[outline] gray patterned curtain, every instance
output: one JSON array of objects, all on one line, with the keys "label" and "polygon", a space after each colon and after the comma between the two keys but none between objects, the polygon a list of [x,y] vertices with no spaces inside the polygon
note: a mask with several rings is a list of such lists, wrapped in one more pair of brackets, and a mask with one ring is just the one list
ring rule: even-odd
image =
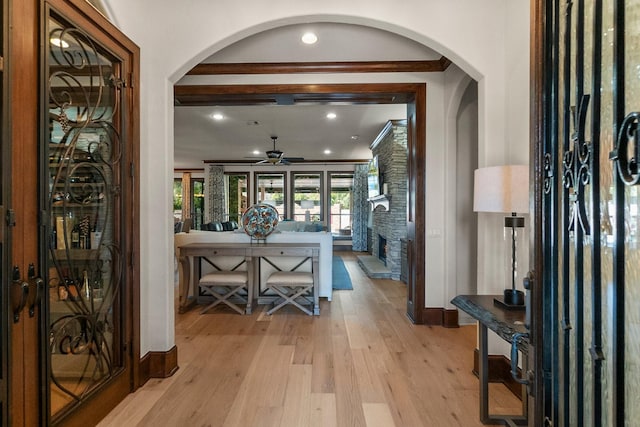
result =
[{"label": "gray patterned curtain", "polygon": [[354,172],[353,195],[352,242],[352,247],[353,251],[367,251],[367,227],[370,207],[368,200],[368,186],[367,181],[368,165],[357,165]]},{"label": "gray patterned curtain", "polygon": [[205,199],[205,222],[219,221],[221,222],[226,221],[225,215],[225,199],[224,176],[224,170],[223,166],[209,165],[208,172],[205,177],[205,187],[207,195]]}]

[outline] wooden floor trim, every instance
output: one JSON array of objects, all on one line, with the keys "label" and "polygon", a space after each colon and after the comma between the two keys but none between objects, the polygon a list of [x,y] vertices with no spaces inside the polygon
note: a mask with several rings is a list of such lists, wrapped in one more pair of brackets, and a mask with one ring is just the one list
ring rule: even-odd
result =
[{"label": "wooden floor trim", "polygon": [[422,317],[424,321],[424,324],[434,326],[442,326],[448,328],[455,328],[459,327],[458,318],[458,309],[432,308],[424,308]]},{"label": "wooden floor trim", "polygon": [[158,351],[150,351],[141,358],[140,363],[140,376],[139,381],[140,385],[145,384],[150,378],[166,378],[171,376],[178,370],[177,357],[177,346],[174,345],[171,349],[164,352]]}]

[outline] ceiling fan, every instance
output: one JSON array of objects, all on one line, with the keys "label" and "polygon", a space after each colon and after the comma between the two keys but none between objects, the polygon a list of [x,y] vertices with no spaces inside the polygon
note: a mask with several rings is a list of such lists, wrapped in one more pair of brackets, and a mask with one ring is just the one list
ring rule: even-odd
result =
[{"label": "ceiling fan", "polygon": [[284,157],[284,152],[280,151],[276,147],[277,136],[271,136],[273,143],[273,149],[265,152],[266,158],[262,160],[257,162],[256,164],[265,164],[267,163],[275,165],[284,165],[289,164],[292,162],[300,161],[304,161],[304,158],[300,157]]}]

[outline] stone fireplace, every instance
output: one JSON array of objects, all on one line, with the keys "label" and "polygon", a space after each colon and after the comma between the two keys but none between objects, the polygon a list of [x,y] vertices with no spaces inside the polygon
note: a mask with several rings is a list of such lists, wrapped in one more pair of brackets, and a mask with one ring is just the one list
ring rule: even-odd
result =
[{"label": "stone fireplace", "polygon": [[371,147],[373,154],[378,156],[378,162],[389,200],[389,210],[382,206],[378,206],[372,211],[371,234],[372,240],[370,249],[373,257],[380,259],[390,271],[390,277],[395,280],[400,280],[402,265],[402,245],[401,240],[406,238],[407,178],[407,138],[406,121],[390,121]]}]

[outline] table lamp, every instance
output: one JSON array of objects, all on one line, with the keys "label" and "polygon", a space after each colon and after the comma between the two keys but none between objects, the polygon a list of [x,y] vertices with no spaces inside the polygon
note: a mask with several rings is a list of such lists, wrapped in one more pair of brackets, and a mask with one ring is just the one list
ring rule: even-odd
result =
[{"label": "table lamp", "polygon": [[305,214],[305,219],[306,223],[311,221],[310,209],[312,209],[315,205],[313,201],[311,200],[303,200],[299,203],[302,209],[306,209]]},{"label": "table lamp", "polygon": [[518,216],[518,213],[529,213],[529,167],[525,165],[506,165],[501,166],[481,168],[474,171],[474,212],[483,212],[511,213],[511,216],[505,217],[504,227],[510,229],[511,235],[511,288],[504,289],[504,298],[501,302],[508,306],[524,306],[524,295],[522,291],[516,289],[517,266],[516,247],[517,228],[524,228],[524,217]]}]

